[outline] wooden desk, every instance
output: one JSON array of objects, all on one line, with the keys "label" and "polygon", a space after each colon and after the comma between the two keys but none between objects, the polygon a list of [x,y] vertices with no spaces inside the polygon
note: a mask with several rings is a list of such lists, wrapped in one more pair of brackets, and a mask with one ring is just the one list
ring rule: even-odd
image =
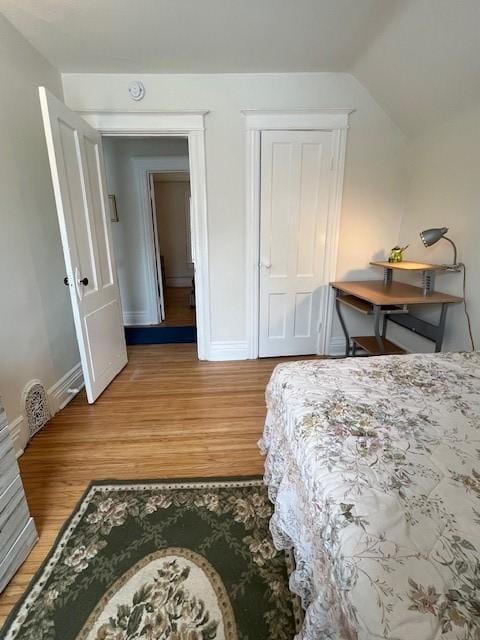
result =
[{"label": "wooden desk", "polygon": [[[461,302],[462,298],[435,291],[425,294],[423,288],[400,282],[370,281],[346,281],[330,283],[336,294],[336,309],[346,341],[346,356],[356,355],[356,348],[360,347],[370,355],[378,355],[405,352],[399,346],[386,339],[387,320],[403,327],[435,343],[435,351],[440,351],[442,346],[448,305]],[[374,316],[374,336],[366,336],[350,337],[342,312],[344,305],[364,314]],[[431,323],[411,315],[408,307],[418,305],[433,305],[441,305],[440,319],[437,325]],[[423,265],[417,270],[424,270]]]},{"label": "wooden desk", "polygon": [[370,265],[383,268],[384,272],[384,284],[392,283],[394,271],[401,271],[409,273],[416,272],[422,272],[423,294],[428,295],[432,294],[434,290],[435,277],[437,272],[448,271],[449,267],[446,265],[442,265],[408,261],[404,261],[393,263],[386,261],[371,261]]},{"label": "wooden desk", "polygon": [[385,261],[371,261],[370,265],[381,267],[388,270],[415,271],[425,272],[426,271],[442,271],[446,269],[446,265],[442,265],[412,261],[391,262]]}]

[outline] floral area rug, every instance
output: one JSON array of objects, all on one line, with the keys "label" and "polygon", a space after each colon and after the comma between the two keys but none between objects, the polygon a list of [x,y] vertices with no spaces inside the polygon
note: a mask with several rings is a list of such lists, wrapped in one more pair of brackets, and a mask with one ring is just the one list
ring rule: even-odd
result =
[{"label": "floral area rug", "polygon": [[291,558],[273,547],[269,529],[272,507],[262,480],[239,480],[156,482],[96,482],[91,485],[59,536],[52,551],[7,622],[0,637],[10,640],[292,640],[301,623],[300,606],[288,587]]}]

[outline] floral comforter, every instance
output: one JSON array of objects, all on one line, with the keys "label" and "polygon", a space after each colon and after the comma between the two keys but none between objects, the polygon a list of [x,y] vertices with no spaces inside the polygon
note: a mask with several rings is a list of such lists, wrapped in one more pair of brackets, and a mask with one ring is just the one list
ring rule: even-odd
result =
[{"label": "floral comforter", "polygon": [[341,361],[316,360],[281,364],[275,369],[267,389],[268,412],[262,445],[266,455],[266,481],[275,510],[270,526],[277,548],[294,548],[297,564],[289,586],[302,597],[306,620],[297,640],[349,639],[441,640],[480,640],[480,353],[349,358]]}]

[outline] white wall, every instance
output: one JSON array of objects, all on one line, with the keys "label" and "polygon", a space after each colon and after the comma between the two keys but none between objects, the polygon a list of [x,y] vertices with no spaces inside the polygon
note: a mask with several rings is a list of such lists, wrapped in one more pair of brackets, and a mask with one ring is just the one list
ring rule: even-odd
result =
[{"label": "white wall", "polygon": [[[355,108],[349,132],[337,278],[375,276],[368,266],[370,258],[383,256],[397,241],[405,189],[405,164],[406,140],[401,132],[361,85],[349,74],[309,73],[297,74],[136,75],[68,74],[62,75],[66,102],[73,109],[177,110],[210,109],[206,119],[206,146],[209,256],[211,303],[211,333],[213,341],[233,345],[243,345],[246,338],[245,193],[245,125],[241,109],[287,109],[332,107]],[[134,79],[143,80],[147,95],[140,105],[133,103],[127,93],[128,82]]]},{"label": "white wall", "polygon": [[23,448],[27,440],[26,424],[22,417],[21,395],[25,384],[32,379],[39,378],[48,389],[79,362],[68,290],[62,283],[65,272],[38,97],[37,85],[44,85],[61,98],[62,92],[60,76],[38,52],[30,46],[4,18],[0,15],[0,103],[0,138],[1,142],[0,165],[0,270],[1,277],[0,296],[0,387],[9,421],[13,426],[17,448]]},{"label": "white wall", "polygon": [[[125,324],[148,324],[149,299],[154,295],[152,291],[154,284],[149,281],[145,251],[146,241],[141,210],[139,189],[141,186],[137,181],[135,158],[154,158],[161,163],[161,158],[177,157],[184,158],[184,168],[188,168],[188,144],[186,139],[168,138],[149,139],[145,138],[124,138],[106,137],[103,142],[105,159],[108,192],[116,196],[119,221],[111,224],[116,264],[121,296]],[[146,189],[146,176],[144,183]]]},{"label": "white wall", "polygon": [[[467,301],[471,316],[477,349],[480,345],[480,289],[478,285],[480,269],[480,176],[479,149],[480,145],[480,107],[435,128],[412,142],[410,150],[410,185],[406,210],[401,226],[400,243],[411,243],[407,257],[435,263],[452,263],[453,251],[449,243],[441,241],[429,248],[424,247],[418,235],[425,228],[446,226],[450,228],[449,235],[458,247],[458,260],[465,263],[467,268]],[[448,310],[444,350],[462,350],[470,348],[463,305],[456,305]],[[462,274],[448,273],[437,276],[436,289],[456,295],[462,295]],[[405,331],[400,337],[403,344],[416,350],[432,351],[431,343],[413,337]]]},{"label": "white wall", "polygon": [[171,181],[155,176],[154,185],[158,236],[161,255],[164,257],[165,269],[164,278],[167,286],[180,287],[191,287],[194,273],[189,239],[191,234],[189,215],[190,184],[188,179]]}]

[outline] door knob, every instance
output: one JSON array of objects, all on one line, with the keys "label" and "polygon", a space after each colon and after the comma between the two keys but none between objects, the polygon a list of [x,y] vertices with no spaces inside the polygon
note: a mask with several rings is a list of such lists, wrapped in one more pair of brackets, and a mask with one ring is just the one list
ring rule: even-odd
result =
[{"label": "door knob", "polygon": [[270,269],[272,265],[270,264],[272,263],[266,260],[262,260],[264,261],[261,261],[260,266],[261,266],[267,269]]},{"label": "door knob", "polygon": [[79,283],[85,286],[87,286],[89,282],[88,278],[86,277],[82,278],[84,279],[79,279]]}]

